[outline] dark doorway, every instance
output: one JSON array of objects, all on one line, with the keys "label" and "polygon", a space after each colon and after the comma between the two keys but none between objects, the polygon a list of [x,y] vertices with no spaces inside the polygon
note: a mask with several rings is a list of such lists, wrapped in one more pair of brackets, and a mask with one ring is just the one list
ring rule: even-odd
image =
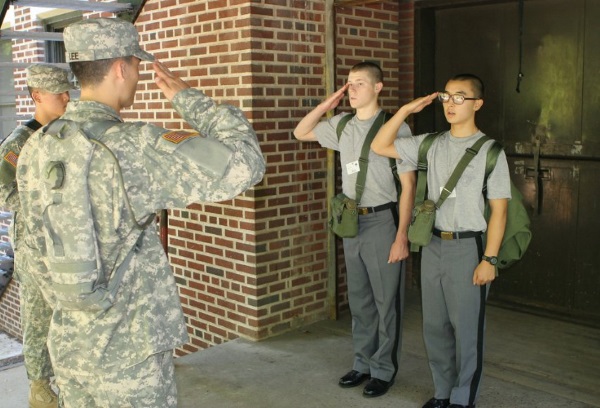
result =
[{"label": "dark doorway", "polygon": [[[498,2],[482,1],[472,2],[424,1],[417,3],[417,56],[417,95],[442,89],[447,79],[455,74],[469,72],[482,77],[486,86],[485,105],[478,115],[478,127],[502,143],[508,156],[513,181],[523,193],[532,219],[533,240],[527,254],[521,262],[504,272],[492,285],[489,301],[509,306],[600,326],[600,240],[596,234],[600,229],[600,182],[597,176],[600,166],[600,64],[600,2],[596,0],[519,0]],[[417,133],[447,129],[441,108],[437,107],[415,117]],[[517,75],[524,74],[520,83]]]}]

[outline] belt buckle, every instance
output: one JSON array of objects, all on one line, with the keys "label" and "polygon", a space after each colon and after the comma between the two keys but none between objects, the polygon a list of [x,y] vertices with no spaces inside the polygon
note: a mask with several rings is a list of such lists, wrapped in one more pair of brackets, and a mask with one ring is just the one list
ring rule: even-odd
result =
[{"label": "belt buckle", "polygon": [[441,239],[446,240],[452,240],[454,239],[454,235],[452,232],[442,231],[441,232]]},{"label": "belt buckle", "polygon": [[369,213],[367,207],[359,207],[358,210],[358,214],[361,215],[365,215]]}]

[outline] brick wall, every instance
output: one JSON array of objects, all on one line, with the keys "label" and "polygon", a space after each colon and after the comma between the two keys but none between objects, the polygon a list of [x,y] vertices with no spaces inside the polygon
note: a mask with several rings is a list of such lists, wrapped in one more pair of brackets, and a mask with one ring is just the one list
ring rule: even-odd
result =
[{"label": "brick wall", "polygon": [[[207,3],[175,1],[148,2],[136,23],[145,48],[159,57],[172,69],[221,103],[231,103],[243,109],[257,132],[268,166],[264,181],[253,190],[227,203],[193,205],[189,209],[169,211],[169,255],[178,281],[192,341],[180,353],[189,352],[241,336],[259,339],[327,317],[326,224],[326,152],[315,143],[298,143],[291,133],[297,122],[324,97],[325,16],[324,1],[271,1],[257,2],[220,0]],[[400,63],[398,44],[400,35],[398,3],[390,2],[337,7],[338,86],[342,86],[350,66],[363,60],[373,60],[381,64],[386,78],[382,102],[387,109],[397,108],[401,85],[412,90],[412,79],[405,73],[412,68]],[[160,99],[148,75],[143,75],[140,94],[131,117],[157,122],[168,127],[186,127]],[[339,299],[341,308],[347,307],[343,262],[340,258]]]},{"label": "brick wall", "polygon": [[[337,87],[341,86],[345,83],[350,67],[362,61],[372,61],[379,64],[384,74],[384,86],[380,94],[380,104],[386,111],[395,112],[400,106],[402,101],[406,102],[412,99],[413,81],[413,64],[407,65],[406,61],[413,61],[412,33],[413,27],[412,14],[413,4],[400,4],[394,1],[371,2],[363,6],[351,5],[340,5],[336,7],[336,66]],[[338,263],[340,267],[338,274],[338,302],[343,309],[347,307],[347,291],[344,266],[343,251],[339,244],[338,253]],[[339,110],[351,110],[346,100]],[[341,185],[339,163],[337,173],[337,185]],[[401,58],[400,49],[405,53]],[[411,281],[410,275],[407,282]]]},{"label": "brick wall", "polygon": [[[44,41],[18,40],[13,40],[13,62],[25,63],[29,64],[32,63],[45,61]],[[13,30],[18,31],[43,31],[41,22],[37,19],[33,18],[29,8],[21,7],[15,7],[15,24]],[[18,95],[16,102],[17,115],[27,117],[32,116],[35,111],[35,105],[27,93],[26,95]],[[14,78],[16,90],[27,90],[25,69],[14,69]]]},{"label": "brick wall", "polygon": [[[148,0],[136,23],[143,47],[154,54],[193,86],[200,89],[220,103],[228,103],[242,108],[257,132],[267,163],[267,174],[257,187],[225,203],[198,203],[184,209],[169,209],[168,254],[178,283],[191,342],[176,352],[181,355],[241,336],[252,339],[261,339],[327,317],[326,186],[326,151],[315,143],[299,143],[291,133],[299,120],[324,98],[325,28],[324,1],[276,0],[269,1],[225,0],[202,2],[187,0]],[[349,68],[356,62],[373,59],[384,68],[385,86],[381,102],[385,109],[394,110],[402,99],[409,100],[412,92],[412,48],[398,43],[412,38],[412,5],[387,2],[337,7],[337,86],[344,84]],[[153,84],[149,64],[143,64],[135,105],[123,115],[129,120],[145,120],[171,129],[187,128]],[[347,309],[343,258],[340,250],[338,291],[340,308]],[[399,49],[411,55],[400,58]]]}]

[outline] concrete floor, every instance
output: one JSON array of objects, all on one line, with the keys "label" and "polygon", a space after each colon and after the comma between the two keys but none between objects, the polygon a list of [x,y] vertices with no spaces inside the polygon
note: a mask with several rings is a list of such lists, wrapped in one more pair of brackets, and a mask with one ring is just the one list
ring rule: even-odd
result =
[{"label": "concrete floor", "polygon": [[[386,395],[375,399],[362,398],[362,387],[343,389],[337,386],[337,379],[352,367],[352,350],[349,315],[344,315],[337,321],[323,321],[289,333],[257,343],[239,339],[175,360],[180,408],[300,408],[351,408],[358,407],[381,408],[419,407],[432,396],[432,386],[421,336],[421,316],[418,294],[410,291],[407,298],[401,367],[395,384]],[[490,306],[488,310],[487,340],[482,391],[477,405],[481,408],[548,407],[553,408],[600,407],[600,329],[596,329]],[[27,384],[24,367],[21,365],[0,371],[0,406],[8,408],[26,408]]]}]

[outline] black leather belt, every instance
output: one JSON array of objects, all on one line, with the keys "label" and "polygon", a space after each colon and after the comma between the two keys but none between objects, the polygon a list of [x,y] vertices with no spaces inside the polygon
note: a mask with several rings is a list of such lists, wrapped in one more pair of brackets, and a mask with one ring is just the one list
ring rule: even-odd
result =
[{"label": "black leather belt", "polygon": [[458,239],[473,238],[482,235],[482,231],[473,231],[455,232],[441,231],[434,228],[433,234],[440,238],[444,240],[451,240]]},{"label": "black leather belt", "polygon": [[389,203],[373,207],[358,207],[358,214],[360,215],[364,215],[385,210],[392,208],[396,206],[396,202],[389,202]]}]

